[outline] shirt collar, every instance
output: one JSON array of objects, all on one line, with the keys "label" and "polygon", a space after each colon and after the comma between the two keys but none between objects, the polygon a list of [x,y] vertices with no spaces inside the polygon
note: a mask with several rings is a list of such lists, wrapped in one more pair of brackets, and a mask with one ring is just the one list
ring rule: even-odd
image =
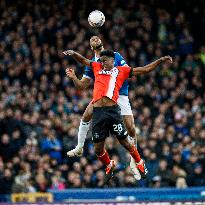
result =
[{"label": "shirt collar", "polygon": [[96,56],[96,53],[94,58],[96,62],[100,59]]}]

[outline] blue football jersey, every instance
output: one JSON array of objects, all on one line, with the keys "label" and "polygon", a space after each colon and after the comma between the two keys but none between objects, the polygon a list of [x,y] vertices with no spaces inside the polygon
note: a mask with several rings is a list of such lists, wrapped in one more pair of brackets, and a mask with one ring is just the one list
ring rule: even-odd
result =
[{"label": "blue football jersey", "polygon": [[[115,60],[114,64],[115,68],[117,66],[123,66],[127,64],[123,57],[117,52],[115,52]],[[94,74],[91,67],[86,66],[85,68],[83,77],[93,79],[94,81]],[[119,95],[123,95],[128,96],[128,86],[129,88],[128,80],[126,80],[123,84],[120,90]],[[98,59],[95,55],[92,59],[92,61],[96,61],[97,62],[99,58]]]}]

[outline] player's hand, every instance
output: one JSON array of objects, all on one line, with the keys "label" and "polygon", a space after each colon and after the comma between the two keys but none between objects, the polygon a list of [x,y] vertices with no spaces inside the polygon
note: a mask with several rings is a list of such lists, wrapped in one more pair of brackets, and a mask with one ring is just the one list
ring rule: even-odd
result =
[{"label": "player's hand", "polygon": [[169,61],[170,61],[171,64],[173,61],[171,56],[163,56],[165,57],[161,57],[160,59],[162,62]]},{"label": "player's hand", "polygon": [[66,69],[66,74],[69,78],[73,79],[76,78],[75,71],[73,69],[69,68]]},{"label": "player's hand", "polygon": [[62,54],[67,55],[73,55],[75,52],[72,50],[67,50],[62,52],[64,53]]}]

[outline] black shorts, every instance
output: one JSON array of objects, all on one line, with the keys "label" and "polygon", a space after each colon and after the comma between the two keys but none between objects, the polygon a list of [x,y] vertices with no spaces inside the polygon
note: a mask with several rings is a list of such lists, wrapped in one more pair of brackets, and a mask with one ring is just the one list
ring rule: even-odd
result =
[{"label": "black shorts", "polygon": [[92,128],[92,139],[94,143],[100,142],[105,140],[109,135],[110,133],[116,135],[117,138],[120,139],[125,139],[127,136],[127,132],[124,126],[122,117],[120,111],[120,109],[118,105],[113,105],[115,106],[103,107],[94,107],[93,109]]}]

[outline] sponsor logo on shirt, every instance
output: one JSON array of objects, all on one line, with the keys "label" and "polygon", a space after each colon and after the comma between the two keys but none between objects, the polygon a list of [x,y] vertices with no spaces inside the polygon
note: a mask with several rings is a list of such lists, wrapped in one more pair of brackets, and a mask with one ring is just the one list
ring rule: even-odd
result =
[{"label": "sponsor logo on shirt", "polygon": [[99,74],[106,75],[111,75],[116,77],[118,74],[118,69],[116,68],[114,68],[108,71],[104,70],[99,71]]}]

